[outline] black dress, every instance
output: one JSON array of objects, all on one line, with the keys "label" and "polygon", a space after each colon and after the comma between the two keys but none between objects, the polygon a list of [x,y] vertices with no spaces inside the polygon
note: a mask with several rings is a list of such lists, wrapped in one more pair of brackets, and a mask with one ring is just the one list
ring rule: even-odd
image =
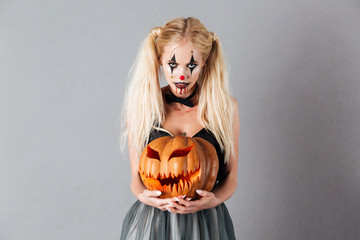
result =
[{"label": "black dress", "polygon": [[[220,240],[235,239],[233,224],[228,211],[224,203],[212,208],[199,211],[194,213],[184,214],[173,213],[166,211],[162,211],[159,209],[145,204],[137,200],[132,206],[125,217],[122,225],[121,240],[130,239],[143,240],[147,239],[156,240],[201,240],[212,239]],[[215,186],[219,184],[226,176],[226,171],[224,161],[224,156],[216,139],[212,133],[204,128],[197,133],[192,137],[200,137],[210,142],[216,149],[219,161],[219,169]],[[149,143],[155,139],[164,136],[169,136],[172,134],[162,128],[154,129],[150,134]]]}]

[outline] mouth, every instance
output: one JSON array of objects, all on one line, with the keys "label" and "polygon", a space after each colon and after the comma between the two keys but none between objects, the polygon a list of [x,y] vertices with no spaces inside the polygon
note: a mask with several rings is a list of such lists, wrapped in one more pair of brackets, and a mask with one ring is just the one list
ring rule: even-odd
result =
[{"label": "mouth", "polygon": [[174,83],[175,86],[180,89],[184,89],[191,83],[176,82],[178,83]]},{"label": "mouth", "polygon": [[151,186],[154,189],[162,191],[171,192],[178,195],[187,193],[192,187],[194,183],[198,181],[200,177],[200,165],[196,170],[188,172],[188,171],[177,176],[172,176],[171,174],[168,176],[160,176],[160,174],[156,177],[148,176],[148,178],[143,179],[145,185]]}]

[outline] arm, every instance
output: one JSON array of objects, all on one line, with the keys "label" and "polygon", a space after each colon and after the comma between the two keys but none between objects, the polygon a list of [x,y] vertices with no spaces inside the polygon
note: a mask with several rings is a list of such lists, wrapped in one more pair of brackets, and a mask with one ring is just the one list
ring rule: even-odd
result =
[{"label": "arm", "polygon": [[138,195],[146,190],[146,189],[141,180],[138,174],[138,167],[139,165],[138,160],[139,158],[136,150],[132,143],[132,142],[129,136],[128,135],[129,154],[131,169],[131,183],[130,187],[133,194],[138,198]]},{"label": "arm", "polygon": [[181,213],[189,213],[197,211],[214,207],[222,203],[231,197],[234,193],[236,189],[237,185],[237,175],[238,161],[239,149],[238,145],[239,139],[239,121],[238,104],[235,98],[232,98],[234,106],[233,127],[234,137],[233,135],[234,150],[235,156],[231,155],[229,160],[229,164],[227,164],[228,175],[221,185],[217,186],[212,192],[201,190],[196,192],[203,197],[199,200],[193,201],[187,201],[182,198],[185,196],[179,196],[176,200],[177,202],[173,203],[173,207],[168,207],[167,209],[172,212]]},{"label": "arm", "polygon": [[226,166],[228,171],[228,174],[226,178],[222,184],[215,189],[214,189],[213,193],[214,193],[216,198],[219,201],[217,205],[229,199],[234,193],[236,189],[237,185],[237,175],[238,165],[239,145],[238,147],[239,139],[239,119],[238,104],[235,98],[233,98],[234,109],[233,124],[233,131],[234,135],[233,138],[234,148],[234,152],[235,156],[231,155],[230,156],[229,162]]}]

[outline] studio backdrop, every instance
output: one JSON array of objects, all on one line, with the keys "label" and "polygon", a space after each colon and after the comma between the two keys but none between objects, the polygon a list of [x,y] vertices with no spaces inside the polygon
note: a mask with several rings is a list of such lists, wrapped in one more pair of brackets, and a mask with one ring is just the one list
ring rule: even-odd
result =
[{"label": "studio backdrop", "polygon": [[130,168],[128,152],[121,153],[117,142],[119,126],[118,122],[129,71],[142,41],[153,27],[158,26],[175,17],[196,17],[211,31],[215,32],[221,41],[230,65],[230,91],[239,103],[240,127],[238,183],[236,193],[226,202],[235,227],[237,239],[248,240],[299,240],[360,239],[360,107],[360,1],[353,0],[316,1],[312,0],[200,1],[159,1],[71,0],[57,1],[33,0],[1,0],[0,5],[0,234],[0,240],[119,240],[122,221],[127,211],[136,199],[130,190]]}]

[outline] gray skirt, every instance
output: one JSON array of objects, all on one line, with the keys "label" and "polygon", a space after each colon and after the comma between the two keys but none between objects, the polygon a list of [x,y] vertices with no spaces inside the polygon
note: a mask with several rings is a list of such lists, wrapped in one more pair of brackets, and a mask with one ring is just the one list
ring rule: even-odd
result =
[{"label": "gray skirt", "polygon": [[195,213],[183,214],[172,213],[167,211],[162,211],[159,209],[145,204],[137,200],[130,209],[125,217],[122,227],[121,240],[135,239],[136,240],[195,240],[199,239],[204,240],[210,239],[213,240],[230,240],[235,239],[234,229],[233,224],[228,211],[224,203],[221,204],[213,208],[203,210]]}]

